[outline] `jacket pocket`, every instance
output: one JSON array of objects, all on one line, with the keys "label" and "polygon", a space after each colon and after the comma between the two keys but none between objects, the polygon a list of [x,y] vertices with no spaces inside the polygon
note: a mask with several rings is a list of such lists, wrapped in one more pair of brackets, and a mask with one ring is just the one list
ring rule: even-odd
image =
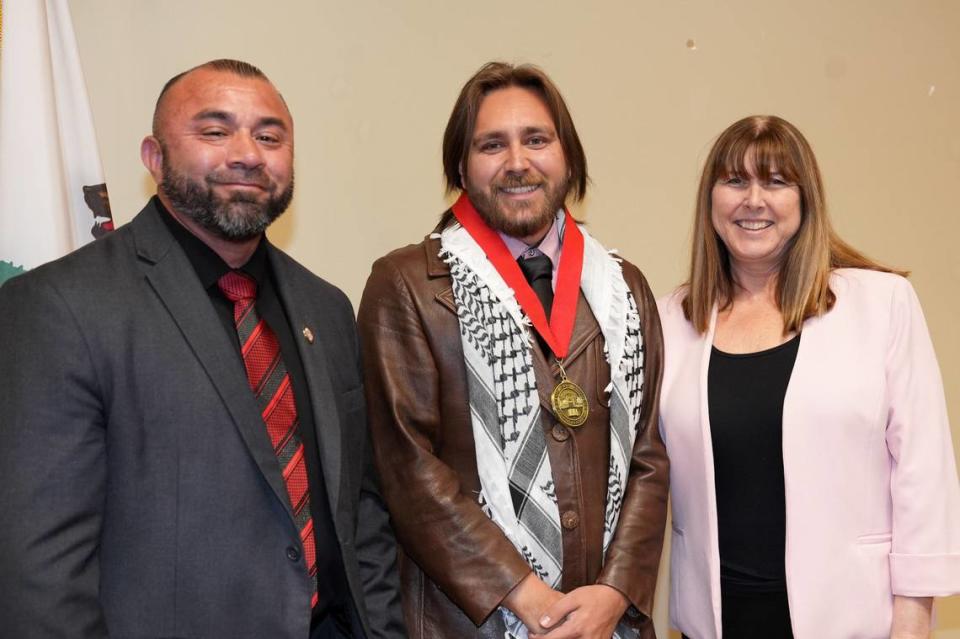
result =
[{"label": "jacket pocket", "polygon": [[862,545],[886,543],[892,541],[892,535],[889,531],[884,533],[877,533],[858,536],[855,543]]},{"label": "jacket pocket", "polygon": [[363,407],[365,401],[363,384],[341,393],[340,397],[342,406],[345,414]]}]

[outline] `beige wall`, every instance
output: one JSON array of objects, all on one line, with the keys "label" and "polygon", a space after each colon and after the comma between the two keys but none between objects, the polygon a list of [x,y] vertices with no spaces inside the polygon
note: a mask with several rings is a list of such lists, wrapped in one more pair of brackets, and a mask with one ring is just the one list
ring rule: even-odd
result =
[{"label": "beige wall", "polygon": [[[581,211],[595,235],[641,266],[660,295],[682,279],[698,168],[713,137],[734,120],[751,113],[777,113],[794,122],[808,135],[821,161],[836,225],[850,242],[883,261],[912,270],[941,362],[956,441],[960,439],[960,333],[955,329],[960,285],[958,186],[960,179],[960,2],[955,0],[759,2],[734,1],[505,2],[220,0],[70,0],[115,215],[122,223],[134,215],[154,187],[138,159],[138,142],[147,131],[154,98],[166,78],[203,60],[233,56],[259,64],[273,79],[290,103],[297,125],[297,194],[293,208],[270,233],[273,240],[315,271],[342,287],[357,304],[371,261],[396,246],[420,240],[444,207],[439,151],[444,123],[461,84],[482,63],[493,58],[540,63],[560,85],[571,107],[588,154],[594,187]],[[960,599],[941,604],[939,639],[960,638]]]}]

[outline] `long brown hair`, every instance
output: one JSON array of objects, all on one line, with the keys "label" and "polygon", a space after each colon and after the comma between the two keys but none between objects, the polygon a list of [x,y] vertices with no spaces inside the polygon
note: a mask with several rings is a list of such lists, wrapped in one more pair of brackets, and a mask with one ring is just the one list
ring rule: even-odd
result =
[{"label": "long brown hair", "polygon": [[835,231],[828,217],[821,174],[812,148],[796,127],[780,117],[759,115],[745,118],[728,127],[714,143],[705,163],[698,190],[689,277],[685,285],[686,293],[682,306],[687,318],[700,333],[706,332],[714,304],[725,310],[732,303],[735,283],[732,277],[728,250],[714,229],[712,222],[712,190],[718,180],[729,175],[744,175],[747,155],[752,159],[758,178],[766,180],[775,171],[799,187],[801,208],[801,225],[790,242],[780,268],[776,288],[776,297],[784,324],[784,333],[799,331],[804,320],[828,312],[837,300],[829,287],[829,277],[832,269],[850,267],[897,273],[906,277],[907,273],[878,264],[842,240]]},{"label": "long brown hair", "polygon": [[513,65],[502,62],[489,62],[479,69],[464,85],[451,113],[443,138],[442,155],[447,191],[464,190],[461,174],[461,166],[465,167],[481,102],[490,92],[510,87],[518,87],[531,90],[541,98],[551,115],[570,173],[570,194],[579,202],[585,196],[588,180],[586,157],[571,116],[564,100],[556,86],[542,70],[531,64]]}]

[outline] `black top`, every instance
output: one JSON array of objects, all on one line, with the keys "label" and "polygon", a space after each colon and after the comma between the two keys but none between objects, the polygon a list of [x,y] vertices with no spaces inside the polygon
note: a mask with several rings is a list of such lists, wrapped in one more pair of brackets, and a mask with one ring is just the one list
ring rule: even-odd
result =
[{"label": "black top", "polygon": [[784,397],[794,364],[800,339],[798,335],[786,343],[768,350],[746,354],[727,354],[713,347],[708,374],[708,403],[714,460],[722,591],[744,593],[785,591],[785,505],[782,445],[782,417]]},{"label": "black top", "polygon": [[[331,604],[340,604],[347,587],[323,479],[310,394],[302,362],[289,321],[278,294],[273,272],[268,258],[265,239],[259,243],[249,261],[239,269],[257,281],[256,311],[277,335],[283,361],[291,379],[298,418],[298,430],[304,449],[310,495],[311,516],[313,520],[317,563],[318,603],[314,611],[314,618],[322,616]],[[220,277],[231,269],[214,251],[184,227],[167,211],[158,198],[154,198],[156,206],[163,213],[162,218],[192,265],[216,312],[236,349],[239,366],[243,367],[241,348],[234,320],[234,303],[224,296],[217,283]]]}]

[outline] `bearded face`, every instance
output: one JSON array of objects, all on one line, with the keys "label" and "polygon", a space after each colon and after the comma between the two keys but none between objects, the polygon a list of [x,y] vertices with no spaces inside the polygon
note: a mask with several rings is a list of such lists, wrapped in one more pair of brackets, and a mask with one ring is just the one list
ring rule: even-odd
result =
[{"label": "bearded face", "polygon": [[469,150],[462,171],[463,184],[474,206],[490,227],[511,236],[527,240],[537,240],[548,230],[556,212],[563,207],[569,189],[570,179],[564,151],[557,134],[552,116],[541,98],[534,92],[526,88],[513,86],[493,91],[484,97],[480,105]]},{"label": "bearded face", "polygon": [[282,98],[266,78],[201,67],[191,71],[175,82],[159,100],[154,125],[154,135],[145,139],[142,149],[144,160],[157,182],[161,198],[181,219],[213,237],[233,242],[242,242],[258,237],[289,205],[293,192],[293,121]]},{"label": "bearded face", "polygon": [[[215,169],[197,178],[177,170],[171,161],[169,153],[164,148],[163,163],[163,175],[160,188],[176,210],[219,237],[231,241],[244,241],[258,236],[287,209],[292,199],[294,184],[292,172],[288,184],[282,189],[267,175],[262,167],[226,169]],[[228,188],[233,185],[245,185],[245,188]]]},{"label": "bearded face", "polygon": [[[563,207],[570,183],[567,179],[559,183],[551,183],[544,176],[529,172],[521,175],[506,175],[501,179],[491,183],[488,188],[471,188],[469,181],[467,191],[471,201],[479,214],[490,227],[507,235],[519,238],[528,238],[548,229],[557,211]],[[534,193],[538,190],[542,192],[542,197],[523,197]]]}]

